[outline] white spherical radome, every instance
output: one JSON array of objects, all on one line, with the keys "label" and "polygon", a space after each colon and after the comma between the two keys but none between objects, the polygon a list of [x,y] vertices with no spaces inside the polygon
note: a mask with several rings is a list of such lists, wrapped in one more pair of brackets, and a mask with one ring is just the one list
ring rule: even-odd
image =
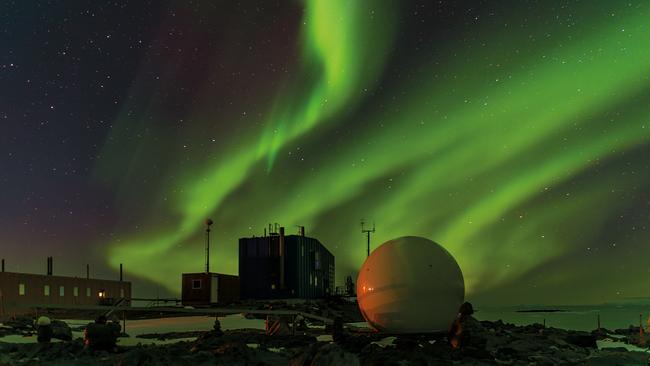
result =
[{"label": "white spherical radome", "polygon": [[384,243],[372,252],[361,267],[356,285],[358,305],[362,314],[370,326],[379,331],[394,333],[420,333],[448,331],[455,318],[464,299],[464,279],[459,265],[447,250],[429,239],[412,236],[407,236],[391,240]]}]

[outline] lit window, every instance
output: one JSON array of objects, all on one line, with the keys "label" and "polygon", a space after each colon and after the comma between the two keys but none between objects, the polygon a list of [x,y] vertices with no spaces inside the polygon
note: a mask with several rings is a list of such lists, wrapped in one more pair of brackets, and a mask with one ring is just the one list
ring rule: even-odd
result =
[{"label": "lit window", "polygon": [[19,294],[20,296],[24,296],[25,294],[25,284],[21,284],[23,283],[19,284]]},{"label": "lit window", "polygon": [[315,276],[315,285],[317,288],[318,284],[318,278],[319,277]]},{"label": "lit window", "polygon": [[192,289],[201,289],[202,285],[202,283],[201,279],[195,279],[193,280],[192,281]]},{"label": "lit window", "polygon": [[91,296],[91,288],[87,287],[89,288],[86,288],[86,296],[89,297]]},{"label": "lit window", "polygon": [[59,296],[62,297],[66,294],[65,293],[64,286],[60,286],[59,289]]},{"label": "lit window", "polygon": [[273,291],[276,287],[276,285],[274,284],[273,285],[272,283],[271,288]]},{"label": "lit window", "polygon": [[304,257],[304,244],[301,244],[301,256]]},{"label": "lit window", "polygon": [[310,285],[313,285],[313,274],[310,273]]},{"label": "lit window", "polygon": [[50,286],[48,285],[44,285],[44,296],[50,296]]},{"label": "lit window", "polygon": [[77,286],[74,286],[73,289],[73,295],[74,297],[78,297],[79,295],[79,290]]},{"label": "lit window", "polygon": [[124,295],[125,293],[123,288],[121,288],[120,291],[120,297],[123,298],[124,298]]}]

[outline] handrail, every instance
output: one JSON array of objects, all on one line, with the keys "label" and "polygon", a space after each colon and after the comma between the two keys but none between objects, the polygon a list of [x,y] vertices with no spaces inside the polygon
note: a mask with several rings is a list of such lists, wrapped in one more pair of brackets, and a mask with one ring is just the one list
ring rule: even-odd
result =
[{"label": "handrail", "polygon": [[103,315],[108,318],[117,308],[125,302],[126,298],[120,298],[119,300],[114,303],[111,307],[112,308]]},{"label": "handrail", "polygon": [[[301,311],[293,310],[263,310],[240,308],[207,308],[193,309],[174,307],[158,307],[154,309],[149,307],[134,307],[128,306],[122,303],[110,311],[141,312],[176,313],[199,314],[212,315],[225,314],[229,315],[236,314],[250,314],[271,315],[294,316],[300,315],[306,318],[323,322],[327,324],[332,324],[333,320],[328,318]],[[42,304],[16,304],[16,307],[24,308],[47,309],[80,310],[106,310],[106,306],[96,305],[64,305]]]}]

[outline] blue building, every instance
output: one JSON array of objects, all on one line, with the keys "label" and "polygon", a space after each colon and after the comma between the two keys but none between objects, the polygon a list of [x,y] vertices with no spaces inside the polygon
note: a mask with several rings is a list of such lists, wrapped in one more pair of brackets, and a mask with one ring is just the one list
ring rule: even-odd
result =
[{"label": "blue building", "polygon": [[303,227],[298,235],[285,235],[284,227],[280,227],[278,233],[270,233],[261,237],[243,238],[239,239],[239,265],[240,293],[241,299],[266,299],[299,298],[309,299],[322,298],[334,293],[335,269],[334,256],[317,239],[305,236]]}]

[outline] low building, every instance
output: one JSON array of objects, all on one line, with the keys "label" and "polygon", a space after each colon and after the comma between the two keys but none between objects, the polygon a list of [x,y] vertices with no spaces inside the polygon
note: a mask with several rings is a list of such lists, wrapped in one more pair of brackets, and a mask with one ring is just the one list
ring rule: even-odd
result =
[{"label": "low building", "polygon": [[316,239],[304,235],[304,228],[301,228],[300,235],[285,235],[284,228],[280,227],[279,232],[260,237],[244,238],[239,239],[239,263],[240,295],[242,299],[302,298],[307,299],[321,298],[334,294],[335,272],[335,261],[334,257],[325,246]]},{"label": "low building", "polygon": [[186,273],[182,274],[182,304],[185,306],[199,306],[226,305],[239,300],[240,285],[238,276],[204,272],[202,273]]},{"label": "low building", "polygon": [[46,275],[9,272],[0,271],[0,316],[28,312],[30,306],[65,305],[107,305],[124,298],[131,300],[131,282],[99,279],[57,276],[51,274],[51,259],[48,259],[48,271]]}]

